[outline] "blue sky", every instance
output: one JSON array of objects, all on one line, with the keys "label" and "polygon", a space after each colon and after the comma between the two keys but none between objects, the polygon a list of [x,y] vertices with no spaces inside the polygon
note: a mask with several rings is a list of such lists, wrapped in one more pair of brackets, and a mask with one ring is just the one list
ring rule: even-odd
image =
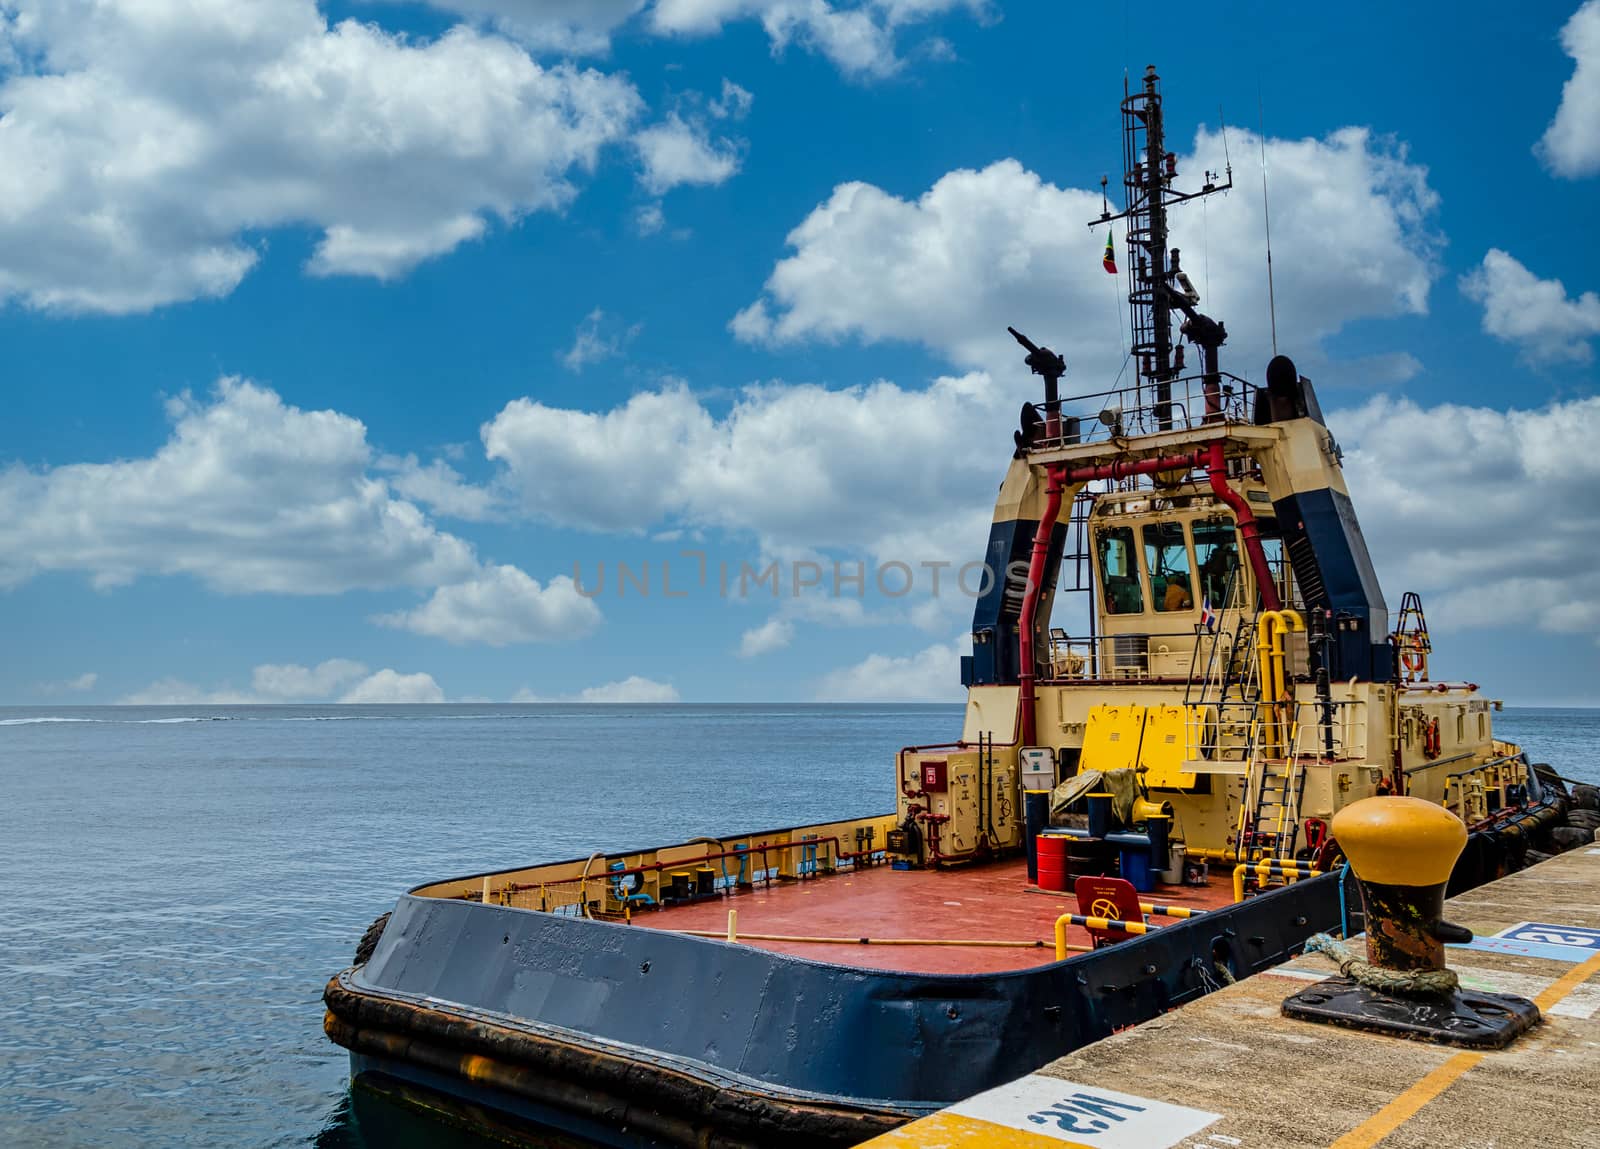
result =
[{"label": "blue sky", "polygon": [[[958,697],[955,662],[970,610],[952,572],[979,556],[1017,405],[1034,390],[1003,329],[1009,321],[1067,354],[1071,387],[1101,390],[1119,370],[1117,285],[1099,269],[1098,180],[1119,164],[1116,106],[1124,76],[1158,64],[1185,177],[1232,160],[1236,191],[1180,210],[1174,230],[1209,311],[1229,324],[1225,367],[1258,378],[1269,350],[1260,190],[1263,146],[1271,187],[1280,346],[1319,384],[1389,596],[1424,591],[1443,671],[1521,703],[1600,704],[1600,401],[1595,398],[1600,292],[1600,4],[1219,6],[1140,30],[1131,10],[953,0],[453,0],[314,4],[311,0],[7,0],[0,4],[0,362],[12,401],[0,428],[0,698],[16,704],[232,700],[619,698],[706,700]],[[866,594],[832,594],[833,563],[868,569]],[[649,594],[617,588],[617,565],[649,562]],[[778,561],[782,593],[737,583]]]}]

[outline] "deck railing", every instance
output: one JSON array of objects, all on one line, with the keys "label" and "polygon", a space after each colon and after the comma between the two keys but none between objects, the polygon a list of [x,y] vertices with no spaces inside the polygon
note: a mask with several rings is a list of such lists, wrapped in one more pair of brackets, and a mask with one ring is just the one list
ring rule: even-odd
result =
[{"label": "deck railing", "polygon": [[1256,385],[1226,372],[1213,377],[1198,373],[1177,377],[1170,383],[1170,399],[1157,402],[1153,385],[1126,384],[1102,391],[1067,397],[1054,403],[1037,404],[1042,415],[1061,414],[1062,432],[1056,436],[1040,435],[1033,444],[1035,449],[1047,449],[1165,431],[1190,430],[1213,424],[1246,423],[1253,421]]},{"label": "deck railing", "polygon": [[[465,877],[419,887],[410,892],[418,896],[489,902],[523,909],[578,916],[623,916],[674,896],[673,875],[688,872],[692,898],[716,895],[761,883],[815,878],[885,861],[886,836],[897,820],[892,813],[872,817],[717,837],[641,850],[596,853],[589,857]],[[709,869],[709,883],[701,876]]]}]

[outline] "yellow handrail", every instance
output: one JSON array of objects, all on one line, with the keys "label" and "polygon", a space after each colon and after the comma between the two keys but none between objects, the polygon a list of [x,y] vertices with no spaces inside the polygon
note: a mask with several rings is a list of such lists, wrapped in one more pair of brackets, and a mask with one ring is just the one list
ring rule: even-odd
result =
[{"label": "yellow handrail", "polygon": [[1257,620],[1258,633],[1256,646],[1261,670],[1261,690],[1270,714],[1270,720],[1267,724],[1268,757],[1281,757],[1286,740],[1280,731],[1279,704],[1287,698],[1287,680],[1284,670],[1285,656],[1283,636],[1291,631],[1302,631],[1306,629],[1302,616],[1293,609],[1285,608],[1277,611],[1262,611]]},{"label": "yellow handrail", "polygon": [[1089,929],[1114,930],[1135,934],[1146,934],[1152,931],[1152,927],[1143,923],[1127,922],[1111,919],[1073,914],[1063,914],[1055,921],[1055,935],[1056,955],[1058,960],[1064,960],[1070,949],[1082,947],[1070,947],[1066,940],[1066,930],[1069,925],[1079,925]]},{"label": "yellow handrail", "polygon": [[1307,860],[1266,859],[1256,862],[1242,863],[1235,867],[1233,875],[1234,902],[1244,901],[1244,881],[1248,872],[1254,871],[1258,881],[1271,877],[1281,877],[1288,883],[1318,875],[1313,862]]}]

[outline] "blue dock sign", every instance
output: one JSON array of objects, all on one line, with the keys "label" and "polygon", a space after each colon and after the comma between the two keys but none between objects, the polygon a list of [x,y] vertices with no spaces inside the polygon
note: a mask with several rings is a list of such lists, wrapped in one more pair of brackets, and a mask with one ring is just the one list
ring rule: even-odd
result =
[{"label": "blue dock sign", "polygon": [[1506,940],[1541,945],[1555,945],[1581,948],[1600,952],[1600,929],[1580,926],[1532,922],[1524,922],[1500,932],[1497,936]]}]

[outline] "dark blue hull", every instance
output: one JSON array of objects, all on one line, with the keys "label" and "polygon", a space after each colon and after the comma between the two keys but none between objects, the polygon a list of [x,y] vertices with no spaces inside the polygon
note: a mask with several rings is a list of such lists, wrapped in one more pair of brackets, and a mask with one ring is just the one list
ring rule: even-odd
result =
[{"label": "dark blue hull", "polygon": [[[903,1122],[1037,1069],[1057,1057],[1206,993],[1226,977],[1243,977],[1284,960],[1311,934],[1341,924],[1340,876],[1332,874],[1295,884],[1115,946],[1019,971],[957,976],[860,969],[657,930],[456,900],[403,896],[368,963],[340,974],[327,988],[329,1037],[352,1050],[354,1075],[376,1074],[614,1147],[852,1145]],[[1352,881],[1342,902],[1360,905]]]}]

